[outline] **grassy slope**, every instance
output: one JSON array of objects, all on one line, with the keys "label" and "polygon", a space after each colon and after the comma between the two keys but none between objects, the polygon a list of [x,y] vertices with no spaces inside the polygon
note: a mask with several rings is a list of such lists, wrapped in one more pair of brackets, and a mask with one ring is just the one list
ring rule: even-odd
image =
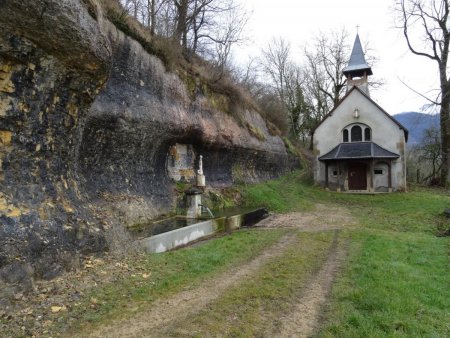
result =
[{"label": "grassy slope", "polygon": [[360,229],[353,231],[350,249],[350,259],[332,292],[331,303],[325,314],[325,323],[318,335],[326,337],[359,337],[363,336],[376,337],[386,336],[405,337],[445,337],[450,335],[450,290],[449,239],[435,237],[436,225],[442,222],[442,218],[439,214],[450,205],[449,194],[443,191],[419,189],[411,192],[369,196],[329,193],[304,183],[299,174],[295,173],[279,180],[246,188],[246,196],[250,204],[264,203],[268,208],[282,212],[309,209],[314,202],[344,205],[352,210],[353,215],[359,220]]}]

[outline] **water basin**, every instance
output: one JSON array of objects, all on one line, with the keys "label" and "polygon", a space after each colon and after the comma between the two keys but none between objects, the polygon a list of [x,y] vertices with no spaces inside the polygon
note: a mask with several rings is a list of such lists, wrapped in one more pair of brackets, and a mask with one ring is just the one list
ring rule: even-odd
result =
[{"label": "water basin", "polygon": [[183,217],[174,217],[167,219],[142,225],[129,229],[134,239],[139,241],[146,251],[155,253],[167,251],[222,231],[230,232],[243,226],[251,226],[263,218],[267,215],[267,210],[262,208],[258,209],[252,208],[229,208],[224,210],[214,211],[214,218],[200,219],[187,219]]},{"label": "water basin", "polygon": [[254,211],[258,209],[257,208],[233,207],[228,207],[230,208],[219,209],[215,210],[217,209],[212,210],[212,212],[215,218],[224,217],[229,217],[239,215],[243,215]]},{"label": "water basin", "polygon": [[168,232],[188,226],[194,224],[199,223],[202,219],[187,219],[181,216],[177,216],[159,221],[146,223],[128,229],[132,235],[133,239],[139,239],[149,237]]}]

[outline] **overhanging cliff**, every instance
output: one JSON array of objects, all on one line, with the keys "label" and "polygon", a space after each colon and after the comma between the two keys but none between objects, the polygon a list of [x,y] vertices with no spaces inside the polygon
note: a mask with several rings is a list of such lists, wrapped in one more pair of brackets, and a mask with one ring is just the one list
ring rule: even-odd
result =
[{"label": "overhanging cliff", "polygon": [[237,181],[254,182],[276,177],[292,169],[298,162],[287,153],[281,138],[270,134],[264,121],[256,111],[242,108],[240,121],[214,107],[208,94],[199,87],[194,94],[176,74],[166,71],[160,60],[146,52],[140,44],[120,31],[103,16],[99,6],[94,17],[82,2],[74,0],[20,2],[9,0],[0,2],[0,231],[0,275],[3,280],[13,283],[27,281],[28,277],[51,278],[71,265],[77,253],[100,251],[121,243],[121,230],[125,225],[153,218],[174,209],[174,184],[167,167],[174,157],[173,148],[183,144],[189,150],[191,167],[183,170],[191,171],[202,154],[207,183],[213,186],[228,186]]}]

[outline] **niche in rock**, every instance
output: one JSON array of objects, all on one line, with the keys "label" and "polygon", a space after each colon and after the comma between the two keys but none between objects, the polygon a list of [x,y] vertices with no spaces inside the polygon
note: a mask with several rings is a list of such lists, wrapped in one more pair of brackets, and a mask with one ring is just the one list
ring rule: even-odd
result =
[{"label": "niche in rock", "polygon": [[193,182],[195,179],[195,161],[196,155],[193,146],[188,144],[181,144],[177,143],[170,147],[167,155],[166,166],[167,172],[169,177],[175,181],[189,182]]}]

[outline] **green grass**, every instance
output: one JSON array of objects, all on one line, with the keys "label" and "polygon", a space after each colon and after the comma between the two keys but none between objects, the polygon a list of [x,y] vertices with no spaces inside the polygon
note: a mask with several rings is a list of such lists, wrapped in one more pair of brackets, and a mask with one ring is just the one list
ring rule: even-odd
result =
[{"label": "green grass", "polygon": [[264,206],[272,211],[282,213],[294,211],[305,211],[313,209],[316,203],[339,205],[349,208],[360,221],[362,226],[375,229],[408,232],[423,232],[434,233],[437,225],[445,208],[450,207],[450,196],[448,191],[417,188],[412,192],[371,195],[362,195],[328,192],[315,186],[309,181],[304,178],[302,172],[296,171],[279,179],[255,185],[243,186],[242,191],[246,204],[250,206]]},{"label": "green grass", "polygon": [[161,336],[170,337],[203,337],[207,336],[220,337],[263,337],[276,336],[279,323],[269,319],[279,318],[288,313],[297,302],[297,298],[303,290],[308,277],[322,265],[326,258],[334,237],[332,232],[312,233],[296,233],[296,241],[293,241],[281,256],[274,258],[260,269],[251,279],[247,279],[232,288],[216,302],[193,317],[173,322],[164,332]]},{"label": "green grass", "polygon": [[375,195],[354,195],[342,193],[327,192],[305,181],[298,171],[278,180],[243,188],[247,204],[262,204],[272,210],[282,212],[309,210],[316,203],[342,206],[349,209],[358,222],[358,229],[351,232],[350,259],[333,289],[330,305],[324,316],[323,327],[317,335],[322,337],[450,337],[450,272],[449,255],[450,243],[449,238],[436,237],[438,226],[449,229],[449,220],[442,217],[443,209],[450,207],[450,199],[448,190],[414,187],[410,192]]},{"label": "green grass", "polygon": [[268,181],[264,183],[253,185],[242,186],[242,193],[247,206],[255,207],[259,207],[263,206],[274,212],[283,213],[292,211],[307,210],[311,210],[314,205],[314,201],[309,198],[314,195],[317,190],[310,184],[305,182],[302,176],[301,172],[294,172],[279,179]]},{"label": "green grass", "polygon": [[[146,255],[144,259],[127,261],[129,265],[133,266],[134,270],[143,272],[133,276],[125,276],[117,282],[97,288],[85,296],[80,305],[75,308],[67,315],[77,320],[71,326],[78,331],[84,326],[85,330],[93,327],[98,324],[104,324],[117,318],[126,318],[145,306],[151,306],[151,302],[158,298],[165,297],[186,287],[194,287],[211,275],[222,272],[231,267],[252,259],[260,253],[263,249],[279,240],[287,231],[282,229],[273,231],[248,231],[244,230],[208,242],[200,246],[159,254]],[[92,296],[96,299],[96,306],[92,308],[91,303]],[[150,274],[148,278],[141,278],[144,273]],[[61,326],[57,330],[62,330]]]},{"label": "green grass", "polygon": [[448,240],[429,235],[407,234],[401,233],[359,232],[354,234],[349,261],[346,270],[333,289],[331,306],[327,313],[328,321],[319,336],[326,337],[447,337],[450,333],[450,282],[448,252]]}]

